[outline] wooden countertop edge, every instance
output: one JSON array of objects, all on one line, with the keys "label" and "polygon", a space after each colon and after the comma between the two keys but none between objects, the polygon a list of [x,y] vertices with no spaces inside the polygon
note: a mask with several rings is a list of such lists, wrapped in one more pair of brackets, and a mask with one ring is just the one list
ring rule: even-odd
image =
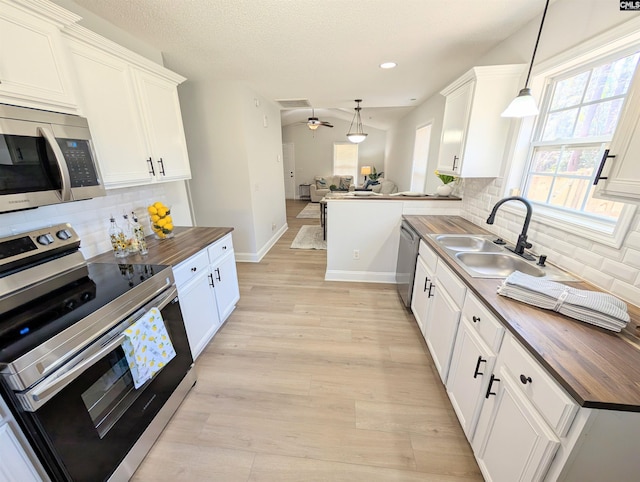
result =
[{"label": "wooden countertop edge", "polygon": [[[473,233],[482,234],[492,234],[458,216],[434,216],[406,215],[405,219],[417,230],[421,237],[464,282],[467,286],[544,367],[556,381],[568,391],[578,404],[586,408],[593,408],[624,411],[640,411],[640,346],[637,339],[627,333],[619,334],[578,321],[551,311],[532,306],[499,295],[495,292],[501,280],[495,279],[472,278],[454,262],[444,250],[427,235],[448,233],[459,234]],[[631,320],[630,326],[634,328],[640,325],[640,308],[628,303]],[[600,290],[586,282],[580,281],[567,284],[583,289]]]},{"label": "wooden countertop edge", "polygon": [[177,226],[174,230],[174,237],[160,241],[153,236],[146,236],[149,253],[144,256],[137,254],[131,255],[125,258],[116,258],[111,251],[92,257],[88,261],[93,263],[146,264],[168,265],[175,266],[233,231],[233,227],[189,227]]}]

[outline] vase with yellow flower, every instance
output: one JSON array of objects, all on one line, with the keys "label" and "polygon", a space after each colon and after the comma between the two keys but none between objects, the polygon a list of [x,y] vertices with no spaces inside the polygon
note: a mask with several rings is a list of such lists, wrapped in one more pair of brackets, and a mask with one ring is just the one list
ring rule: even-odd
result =
[{"label": "vase with yellow flower", "polygon": [[453,189],[452,185],[457,178],[454,176],[445,174],[441,174],[437,169],[434,174],[441,180],[443,184],[437,187],[436,191],[439,196],[449,196]]}]

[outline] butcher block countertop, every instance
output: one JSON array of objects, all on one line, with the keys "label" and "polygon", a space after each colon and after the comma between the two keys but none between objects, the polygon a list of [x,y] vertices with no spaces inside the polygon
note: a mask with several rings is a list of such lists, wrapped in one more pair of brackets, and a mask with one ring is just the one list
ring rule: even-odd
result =
[{"label": "butcher block countertop", "polygon": [[234,228],[222,227],[174,227],[174,238],[158,240],[151,236],[146,237],[149,253],[144,256],[139,254],[117,259],[112,252],[106,252],[90,259],[89,262],[105,263],[148,264],[170,265],[175,266],[231,232]]},{"label": "butcher block countertop", "polygon": [[[487,306],[510,333],[516,337],[581,406],[591,408],[640,412],[640,307],[628,304],[631,321],[626,330],[619,334],[596,327],[551,311],[535,307],[498,295],[495,291],[502,280],[473,278],[466,274],[428,234],[492,234],[458,216],[403,216],[421,236],[421,237]],[[588,283],[580,281],[565,283],[576,288],[602,291]]]}]

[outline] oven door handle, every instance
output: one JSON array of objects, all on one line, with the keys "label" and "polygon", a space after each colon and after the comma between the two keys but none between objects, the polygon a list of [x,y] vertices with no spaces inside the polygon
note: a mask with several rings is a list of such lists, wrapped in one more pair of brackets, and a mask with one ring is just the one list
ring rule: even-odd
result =
[{"label": "oven door handle", "polygon": [[37,403],[38,406],[44,403],[47,399],[55,394],[83,373],[89,367],[122,344],[126,338],[126,334],[120,334],[107,343],[98,351],[82,361],[70,370],[50,382],[44,381],[25,395]]}]

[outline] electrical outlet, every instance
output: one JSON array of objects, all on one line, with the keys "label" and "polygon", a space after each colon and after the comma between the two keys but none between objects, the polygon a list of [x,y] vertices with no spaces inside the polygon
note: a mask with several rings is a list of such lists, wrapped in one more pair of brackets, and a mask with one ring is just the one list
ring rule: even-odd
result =
[{"label": "electrical outlet", "polygon": [[360,258],[360,254],[359,249],[358,251],[357,249],[353,251],[353,258],[354,260],[358,260]]}]

